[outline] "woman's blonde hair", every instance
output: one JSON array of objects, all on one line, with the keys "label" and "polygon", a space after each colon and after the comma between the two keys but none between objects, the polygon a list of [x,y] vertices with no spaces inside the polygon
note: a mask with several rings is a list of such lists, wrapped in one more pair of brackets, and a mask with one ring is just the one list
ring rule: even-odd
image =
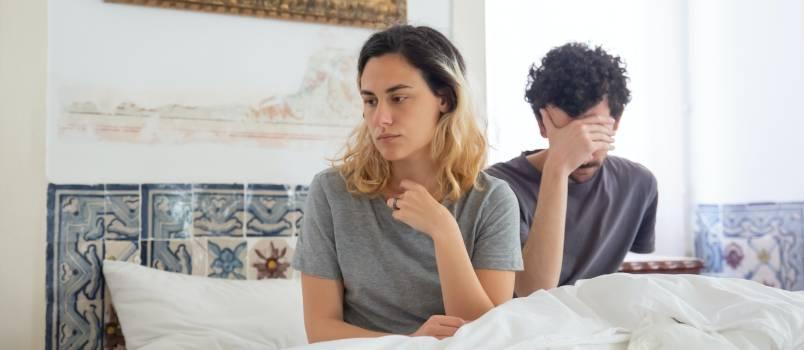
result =
[{"label": "woman's blonde hair", "polygon": [[[486,139],[478,124],[470,102],[470,98],[465,77],[465,66],[462,56],[446,37],[432,28],[422,26],[398,25],[374,34],[363,46],[358,61],[358,84],[364,68],[369,59],[391,53],[399,54],[420,71],[432,92],[447,102],[448,111],[439,117],[431,146],[430,152],[437,165],[437,187],[435,197],[439,199],[456,200],[473,187],[481,188],[477,182],[479,173],[486,163]],[[367,124],[363,122],[352,133],[342,156],[332,161],[345,181],[349,192],[354,194],[377,195],[387,186],[391,176],[390,164],[375,147]]]}]

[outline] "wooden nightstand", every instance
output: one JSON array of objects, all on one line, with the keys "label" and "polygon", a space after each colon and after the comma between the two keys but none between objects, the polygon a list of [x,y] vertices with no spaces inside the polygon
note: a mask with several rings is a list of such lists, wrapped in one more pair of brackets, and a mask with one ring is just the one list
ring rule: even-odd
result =
[{"label": "wooden nightstand", "polygon": [[703,263],[700,259],[692,257],[674,257],[650,255],[629,254],[621,266],[619,272],[632,273],[649,273],[672,274],[700,274],[703,267]]}]

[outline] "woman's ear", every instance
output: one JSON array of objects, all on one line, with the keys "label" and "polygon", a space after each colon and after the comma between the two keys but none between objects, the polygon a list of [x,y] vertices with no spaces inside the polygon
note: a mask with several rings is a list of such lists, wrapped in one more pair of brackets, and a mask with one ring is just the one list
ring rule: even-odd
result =
[{"label": "woman's ear", "polygon": [[449,107],[450,107],[448,102],[447,99],[442,96],[440,96],[438,97],[439,101],[439,111],[443,114],[447,113],[449,111]]}]

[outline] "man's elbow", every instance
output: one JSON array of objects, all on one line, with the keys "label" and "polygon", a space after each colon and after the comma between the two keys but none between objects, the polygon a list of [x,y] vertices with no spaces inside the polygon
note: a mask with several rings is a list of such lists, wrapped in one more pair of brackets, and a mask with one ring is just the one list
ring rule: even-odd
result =
[{"label": "man's elbow", "polygon": [[523,279],[517,278],[514,291],[517,297],[525,297],[539,290],[548,290],[557,287],[559,281],[526,281]]}]

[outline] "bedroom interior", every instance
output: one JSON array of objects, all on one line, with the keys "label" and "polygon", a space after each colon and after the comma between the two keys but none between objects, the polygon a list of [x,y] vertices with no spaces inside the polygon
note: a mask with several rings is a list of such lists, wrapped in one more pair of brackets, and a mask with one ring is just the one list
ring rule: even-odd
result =
[{"label": "bedroom interior", "polygon": [[[690,337],[702,348],[732,345],[790,348],[804,345],[804,295],[804,188],[796,183],[803,167],[795,151],[804,147],[798,134],[804,127],[798,104],[804,90],[804,5],[796,1],[636,1],[498,2],[478,0],[272,1],[0,0],[0,137],[4,231],[0,347],[12,349],[125,349],[128,341],[160,348],[154,341],[184,326],[207,330],[206,338],[178,339],[176,344],[210,341],[231,346],[281,348],[305,344],[297,272],[289,266],[304,219],[304,205],[312,175],[326,167],[360,117],[360,97],[355,85],[357,49],[374,30],[399,22],[430,26],[446,34],[466,57],[472,91],[489,140],[489,164],[510,159],[524,149],[546,147],[521,93],[528,66],[550,49],[568,41],[590,42],[621,54],[628,66],[633,94],[614,153],[637,161],[653,171],[659,183],[656,253],[628,255],[620,273],[549,291],[556,305],[541,290],[533,301],[512,300],[448,343],[392,337],[375,342],[318,343],[310,348],[421,348],[503,346],[594,344],[612,349],[652,337]],[[520,309],[541,332],[520,335],[511,317]],[[553,328],[538,310],[553,310],[555,318],[595,339]],[[639,295],[642,289],[688,302],[680,308]],[[260,307],[263,312],[221,325],[220,316]],[[739,303],[750,317],[729,323],[730,317],[744,317],[721,311]],[[676,313],[685,321],[667,325],[649,315]],[[639,317],[620,310],[657,302]],[[611,302],[610,287],[630,297]],[[708,300],[721,307],[696,314]],[[703,336],[677,324],[710,330]],[[194,308],[187,301],[203,301],[208,308]],[[793,327],[771,332],[773,322]],[[795,311],[763,314],[768,308]],[[508,331],[515,335],[507,339],[493,336]],[[104,260],[133,263],[109,265],[108,272]],[[117,314],[118,301],[127,314]],[[728,323],[738,331],[722,331]],[[563,310],[561,305],[586,306]]]}]

